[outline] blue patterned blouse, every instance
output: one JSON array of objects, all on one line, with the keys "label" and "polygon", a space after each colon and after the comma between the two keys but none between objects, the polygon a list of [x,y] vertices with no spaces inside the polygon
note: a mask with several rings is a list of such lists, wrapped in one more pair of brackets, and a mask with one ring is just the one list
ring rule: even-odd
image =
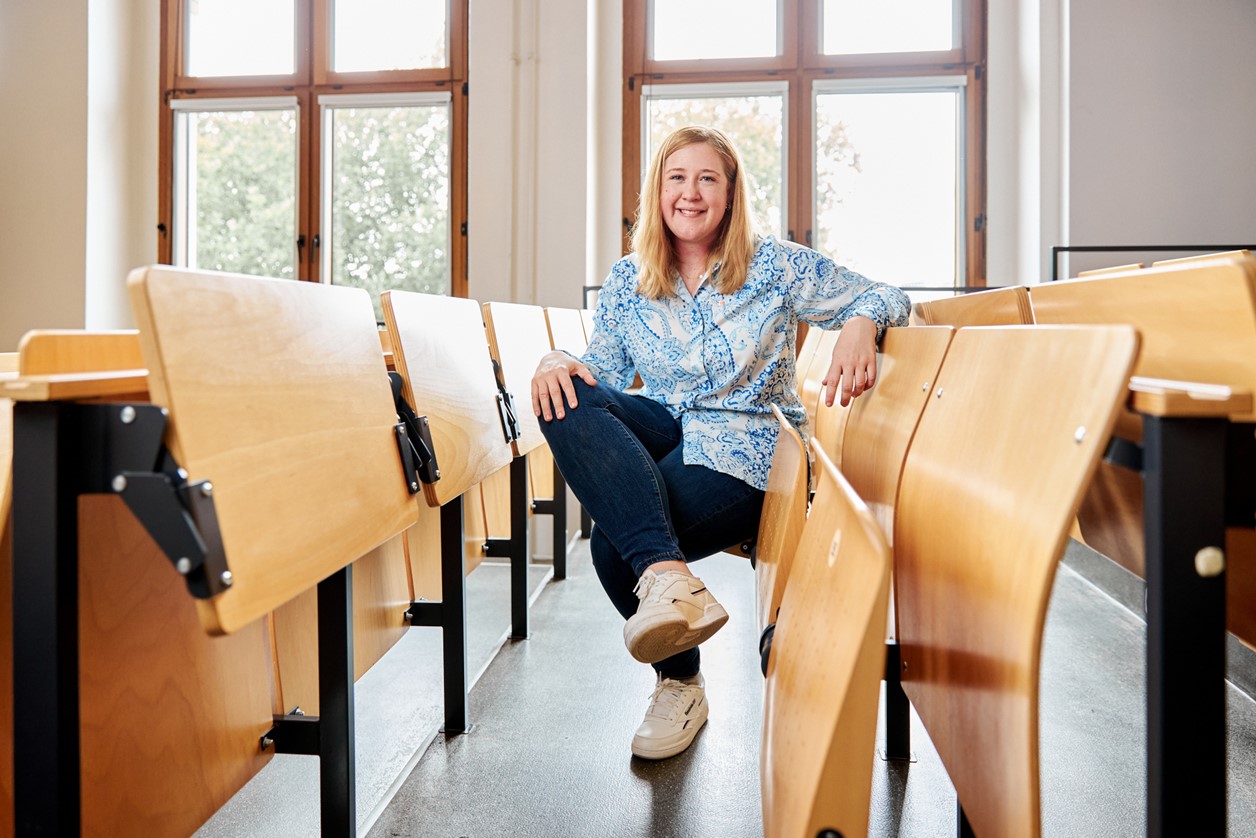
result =
[{"label": "blue patterned blouse", "polygon": [[878,341],[886,326],[907,324],[910,302],[899,288],[872,281],[803,246],[769,237],[760,239],[743,288],[731,295],[720,294],[705,280],[693,296],[677,278],[677,295],[654,301],[637,294],[640,266],[634,253],[616,262],[601,291],[594,316],[595,330],[582,360],[598,380],[620,389],[629,388],[638,372],[644,384],[641,394],[666,406],[682,425],[684,463],[703,465],[765,490],[778,427],[769,407],[774,402],[806,439],[808,422],[797,393],[795,343],[798,320],[823,329],[837,329],[851,316],[865,315],[878,324]]}]

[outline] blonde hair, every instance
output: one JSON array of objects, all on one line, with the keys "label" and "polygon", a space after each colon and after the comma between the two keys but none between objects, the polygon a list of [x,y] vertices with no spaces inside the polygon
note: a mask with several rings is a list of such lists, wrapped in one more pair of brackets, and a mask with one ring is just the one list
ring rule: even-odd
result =
[{"label": "blonde hair", "polygon": [[664,222],[660,208],[664,163],[673,152],[693,144],[706,143],[721,157],[729,185],[729,205],[723,218],[706,269],[708,273],[717,262],[720,267],[715,282],[716,289],[723,294],[735,293],[744,284],[755,246],[754,224],[749,202],[749,192],[740,155],[730,140],[717,129],[701,126],[687,126],[674,131],[663,140],[652,159],[639,198],[636,224],[632,236],[632,251],[637,254],[640,264],[639,293],[650,299],[658,299],[676,294],[675,275],[678,270],[676,254],[671,235]]}]

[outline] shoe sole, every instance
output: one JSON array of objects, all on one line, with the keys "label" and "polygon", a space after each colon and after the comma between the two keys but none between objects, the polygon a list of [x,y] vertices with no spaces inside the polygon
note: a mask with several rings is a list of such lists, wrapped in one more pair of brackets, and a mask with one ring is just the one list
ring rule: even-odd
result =
[{"label": "shoe sole", "polygon": [[682,619],[629,621],[625,625],[624,634],[625,644],[633,657],[643,663],[655,663],[699,645],[715,634],[728,621],[728,614],[721,604],[713,603],[706,611],[701,619],[692,624]]},{"label": "shoe sole", "polygon": [[661,760],[677,755],[688,749],[700,730],[704,727],[709,715],[709,708],[704,700],[701,710],[696,718],[696,723],[688,730],[681,731],[675,741],[654,742],[649,740],[642,741],[634,737],[631,748],[633,755],[639,758],[649,760]]}]

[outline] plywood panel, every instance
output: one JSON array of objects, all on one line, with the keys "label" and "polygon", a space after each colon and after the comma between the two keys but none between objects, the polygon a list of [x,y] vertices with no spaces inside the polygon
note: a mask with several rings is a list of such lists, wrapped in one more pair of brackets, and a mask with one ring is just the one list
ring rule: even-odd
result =
[{"label": "plywood panel", "polygon": [[274,698],[270,644],[264,619],[249,623],[228,637],[210,637],[203,631],[186,585],[118,497],[85,495],[80,502],[80,678],[82,733],[82,819],[84,835],[187,835],[194,831],[271,758],[259,748],[260,737],[271,727]]},{"label": "plywood panel", "polygon": [[756,545],[756,576],[758,629],[761,633],[767,625],[775,621],[807,514],[808,492],[808,467],[807,454],[802,439],[773,404],[779,428],[762,509]]},{"label": "plywood panel", "polygon": [[[403,536],[398,535],[353,563],[354,678],[359,679],[402,637],[407,627],[403,615],[410,602],[410,589]],[[311,588],[274,611],[275,642],[280,682],[281,705],[285,713],[298,705],[308,714],[318,714],[318,656],[317,589]]]},{"label": "plywood panel", "polygon": [[134,330],[113,331],[37,330],[26,334],[20,342],[18,371],[23,375],[144,369],[145,365],[138,332]]},{"label": "plywood panel", "polygon": [[924,325],[948,325],[958,327],[1004,325],[1022,325],[1034,322],[1027,289],[1023,286],[1011,286],[935,300],[915,305],[912,309]]},{"label": "plywood panel", "polygon": [[394,361],[406,384],[405,394],[419,415],[427,415],[441,475],[440,481],[424,488],[430,505],[443,505],[509,463],[513,453],[505,438],[497,405],[498,390],[494,379],[481,308],[476,301],[442,296],[390,291],[381,296],[386,321],[394,347]]},{"label": "plywood panel", "polygon": [[516,454],[525,454],[545,443],[538,422],[530,407],[532,377],[541,358],[551,350],[548,331],[543,310],[536,306],[495,302],[484,304],[484,320],[491,352],[501,365],[507,389],[512,391],[518,408],[521,437],[515,444]]},{"label": "plywood panel", "polygon": [[[903,685],[934,743],[977,835],[1036,836],[1041,830],[1038,770],[1038,690],[1042,632],[1054,573],[1082,495],[1110,435],[1136,353],[1137,335],[1130,327],[1046,328],[1039,327],[962,329],[955,335],[908,452],[898,498],[894,544],[899,638],[904,666]],[[974,431],[1015,428],[1015,433]]]},{"label": "plywood panel", "polygon": [[236,583],[200,608],[209,631],[228,632],[242,628],[403,530],[415,521],[417,502],[406,491],[393,430],[396,420],[370,297],[359,289],[230,275],[156,266],[134,272],[128,281],[148,368],[152,400],[171,411],[167,443],[192,480],[211,480],[225,552]]},{"label": "plywood panel", "polygon": [[[1247,254],[1166,264],[1142,270],[1035,286],[1030,292],[1035,321],[1042,324],[1125,323],[1135,326],[1143,339],[1134,375],[1146,377],[1224,385],[1245,393],[1256,393],[1256,262]],[[1230,418],[1240,421],[1256,421],[1250,410]]]},{"label": "plywood panel", "polygon": [[585,332],[580,310],[564,308],[546,307],[545,312],[552,348],[566,351],[579,358],[587,347],[588,340]]},{"label": "plywood panel", "polygon": [[[930,396],[954,332],[950,326],[887,328],[879,357],[878,377],[873,390],[862,395],[851,404],[841,447],[841,471],[870,509],[892,545],[894,511],[902,468],[919,419]],[[816,439],[825,444],[818,430]]]},{"label": "plywood panel", "polygon": [[761,775],[765,838],[790,838],[819,835],[830,829],[847,836],[867,836],[880,683],[885,665],[884,627],[887,612],[890,557],[884,537],[868,511],[813,440],[817,473],[817,496],[805,526],[777,624],[765,689]]}]

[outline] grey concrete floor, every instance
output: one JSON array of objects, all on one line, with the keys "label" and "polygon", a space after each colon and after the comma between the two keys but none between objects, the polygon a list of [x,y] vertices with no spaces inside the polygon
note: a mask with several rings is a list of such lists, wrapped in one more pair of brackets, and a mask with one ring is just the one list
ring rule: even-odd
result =
[{"label": "grey concrete floor", "polygon": [[[702,648],[712,717],[690,750],[674,759],[652,764],[631,758],[628,744],[653,684],[649,669],[633,661],[623,649],[620,620],[602,594],[582,543],[571,558],[568,580],[547,584],[535,607],[532,638],[505,646],[471,695],[478,727],[468,736],[434,742],[371,831],[370,838],[401,836],[612,836],[626,838],[761,836],[758,772],[761,690],[753,622],[753,575],[745,561],[724,555],[704,559],[695,569],[732,614],[729,625]],[[1143,621],[1065,565],[1060,566],[1050,606],[1043,655],[1040,722],[1043,831],[1045,836],[1130,836],[1144,834]],[[954,836],[957,800],[947,774],[913,713],[913,764],[874,762],[870,836]],[[1229,686],[1229,835],[1256,837],[1256,703]]]},{"label": "grey concrete floor", "polygon": [[[712,717],[692,748],[674,759],[653,763],[632,759],[628,746],[653,685],[652,671],[629,657],[622,645],[621,622],[604,595],[589,564],[587,542],[575,542],[566,581],[548,581],[544,567],[535,568],[530,638],[508,642],[508,569],[489,566],[470,575],[468,590],[471,670],[483,672],[470,694],[471,733],[447,740],[436,732],[441,722],[439,632],[416,628],[356,685],[359,833],[375,838],[398,836],[597,838],[756,838],[761,835],[758,771],[761,693],[753,615],[753,574],[745,560],[720,554],[694,566],[731,614],[730,624],[702,648]],[[1044,640],[1040,716],[1043,832],[1047,836],[1131,836],[1144,834],[1144,625],[1136,615],[1072,570],[1087,563],[1067,560],[1056,576]],[[955,829],[955,794],[936,753],[913,714],[913,763],[874,762],[870,831],[871,836],[951,836]],[[225,836],[310,836],[318,834],[317,759],[310,757],[279,757],[196,834],[202,838]],[[1229,685],[1229,835],[1256,838],[1256,702]]]}]

